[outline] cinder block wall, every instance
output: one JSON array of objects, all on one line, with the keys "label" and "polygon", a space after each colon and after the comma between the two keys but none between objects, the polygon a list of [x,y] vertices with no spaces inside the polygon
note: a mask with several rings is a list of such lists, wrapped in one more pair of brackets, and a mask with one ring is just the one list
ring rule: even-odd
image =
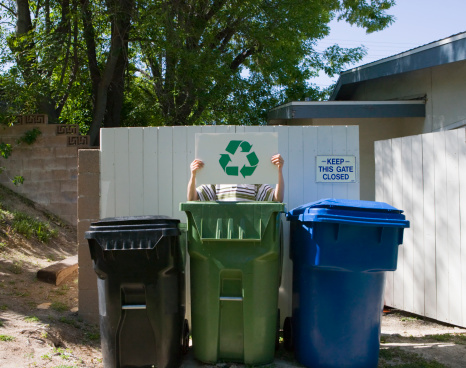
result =
[{"label": "cinder block wall", "polygon": [[[11,156],[7,159],[0,157],[0,166],[5,169],[0,175],[0,183],[34,201],[70,224],[76,227],[77,217],[77,149],[88,147],[88,136],[79,136],[79,128],[75,125],[47,124],[47,115],[30,115],[19,117],[18,123],[10,127],[0,126],[0,142],[11,144],[13,148]],[[17,142],[27,131],[38,128],[42,133],[33,144],[29,145],[25,143],[18,144]],[[16,176],[24,176],[24,184],[16,186],[10,180]]]},{"label": "cinder block wall", "polygon": [[100,166],[99,161],[100,157],[98,149],[89,149],[87,150],[79,150],[78,159],[78,225],[77,223],[78,243],[79,275],[79,313],[82,318],[89,322],[97,323],[99,317],[98,306],[97,283],[97,278],[94,271],[87,241],[84,237],[84,233],[89,229],[91,222],[98,220],[100,215],[99,207],[100,203]]}]

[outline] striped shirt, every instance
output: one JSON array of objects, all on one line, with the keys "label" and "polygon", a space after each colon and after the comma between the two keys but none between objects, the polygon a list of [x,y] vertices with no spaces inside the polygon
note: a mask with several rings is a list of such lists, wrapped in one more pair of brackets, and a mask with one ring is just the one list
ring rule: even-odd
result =
[{"label": "striped shirt", "polygon": [[197,193],[200,201],[273,201],[274,191],[272,187],[266,184],[218,184],[216,185],[202,185],[196,188]]}]

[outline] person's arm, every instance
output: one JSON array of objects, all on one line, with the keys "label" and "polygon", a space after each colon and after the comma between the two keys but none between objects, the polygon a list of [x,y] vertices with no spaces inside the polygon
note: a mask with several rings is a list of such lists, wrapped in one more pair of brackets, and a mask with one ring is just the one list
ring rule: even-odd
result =
[{"label": "person's arm", "polygon": [[284,190],[285,186],[282,169],[284,164],[284,160],[281,156],[280,154],[279,154],[272,156],[271,161],[272,163],[277,166],[278,172],[278,181],[275,190],[273,199],[275,200],[273,201],[283,202],[284,196]]},{"label": "person's arm", "polygon": [[201,169],[204,165],[204,164],[201,160],[195,159],[190,165],[191,175],[187,188],[187,200],[190,201],[195,201],[199,200],[198,194],[196,190],[196,176],[197,170]]}]

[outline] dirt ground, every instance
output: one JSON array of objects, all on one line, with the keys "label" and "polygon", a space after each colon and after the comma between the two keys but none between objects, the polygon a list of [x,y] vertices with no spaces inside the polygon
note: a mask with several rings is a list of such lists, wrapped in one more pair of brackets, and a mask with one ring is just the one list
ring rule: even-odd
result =
[{"label": "dirt ground", "polygon": [[[49,221],[58,231],[58,236],[47,244],[15,234],[7,223],[0,221],[0,368],[27,368],[31,367],[56,368],[103,368],[100,350],[100,338],[98,326],[88,324],[81,320],[77,309],[78,299],[77,274],[71,275],[60,287],[36,280],[36,275],[38,270],[77,253],[75,229],[50,218],[39,209],[31,207],[30,203],[19,201],[0,188],[0,206],[17,209],[27,212],[38,218]],[[382,331],[379,367],[421,367],[430,368],[466,366],[466,329],[440,323],[396,310],[392,310],[382,316]],[[294,360],[292,353],[287,352],[280,345],[273,367],[291,367],[300,366]],[[182,368],[204,366],[195,361],[191,352],[185,357]],[[220,368],[241,367],[241,365],[223,363],[216,365]]]}]

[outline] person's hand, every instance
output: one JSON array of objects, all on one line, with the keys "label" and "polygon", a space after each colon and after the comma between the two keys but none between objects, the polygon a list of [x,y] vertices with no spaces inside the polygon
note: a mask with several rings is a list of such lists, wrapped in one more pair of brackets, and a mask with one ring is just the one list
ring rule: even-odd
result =
[{"label": "person's hand", "polygon": [[274,165],[276,165],[278,169],[280,169],[282,168],[284,164],[284,160],[280,154],[275,154],[277,155],[272,156],[271,161]]},{"label": "person's hand", "polygon": [[204,166],[204,164],[202,160],[196,159],[190,164],[191,175],[194,176],[195,176],[198,170],[203,168]]}]

